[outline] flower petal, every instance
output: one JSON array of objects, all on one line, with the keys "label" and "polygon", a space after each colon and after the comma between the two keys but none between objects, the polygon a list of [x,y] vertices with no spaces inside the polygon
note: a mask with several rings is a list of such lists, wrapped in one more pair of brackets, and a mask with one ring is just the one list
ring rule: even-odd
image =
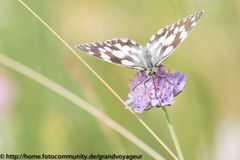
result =
[{"label": "flower petal", "polygon": [[132,109],[136,112],[142,112],[150,106],[153,108],[157,108],[163,106],[168,106],[173,105],[174,101],[174,97],[181,93],[185,86],[186,75],[178,72],[171,73],[171,71],[166,67],[162,65],[161,65],[157,71],[154,75],[148,75],[146,72],[142,71],[138,72],[135,76],[135,80],[131,80],[129,86],[131,90],[130,91],[128,95],[129,99],[125,102],[130,106],[128,107]]}]

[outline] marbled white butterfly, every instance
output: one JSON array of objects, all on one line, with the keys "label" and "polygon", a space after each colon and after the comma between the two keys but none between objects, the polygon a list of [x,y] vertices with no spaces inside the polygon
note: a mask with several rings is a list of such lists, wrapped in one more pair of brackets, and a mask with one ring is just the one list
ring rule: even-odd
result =
[{"label": "marbled white butterfly", "polygon": [[179,20],[175,23],[167,26],[161,29],[151,37],[148,43],[143,47],[134,41],[126,38],[117,38],[103,42],[97,42],[86,44],[80,44],[75,47],[79,49],[85,53],[96,57],[108,62],[120,65],[121,66],[142,70],[152,73],[159,67],[163,60],[167,58],[168,56],[172,54],[179,44],[183,42],[190,32],[197,24],[204,12],[205,11],[201,11],[194,14]]}]

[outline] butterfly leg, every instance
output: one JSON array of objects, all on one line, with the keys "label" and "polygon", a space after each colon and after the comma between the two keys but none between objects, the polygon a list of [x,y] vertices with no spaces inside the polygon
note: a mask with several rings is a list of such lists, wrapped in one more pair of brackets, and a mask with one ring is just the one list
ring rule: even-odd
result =
[{"label": "butterfly leg", "polygon": [[[166,79],[168,82],[169,83],[172,85],[174,85],[168,78],[167,76],[159,76],[155,75],[158,77]],[[174,78],[175,78],[175,76],[171,76]]]},{"label": "butterfly leg", "polygon": [[[151,79],[147,77],[146,78],[139,82],[132,90],[133,92],[141,83],[145,83],[144,84],[146,90],[145,82],[146,83]],[[148,78],[148,79],[147,80],[147,78]]]},{"label": "butterfly leg", "polygon": [[147,88],[146,84],[150,79],[151,81],[151,77],[147,76],[148,77],[144,79],[135,86],[132,90],[133,91],[141,84],[143,83],[144,87],[144,92],[142,96],[144,96],[146,94],[146,90]]},{"label": "butterfly leg", "polygon": [[147,89],[146,84],[151,78],[150,76],[144,83],[145,91],[143,95],[147,94],[146,93],[146,87]]},{"label": "butterfly leg", "polygon": [[152,79],[154,87],[154,89],[155,97],[158,98],[157,95],[157,88],[155,82],[154,76],[150,76],[152,77]]}]

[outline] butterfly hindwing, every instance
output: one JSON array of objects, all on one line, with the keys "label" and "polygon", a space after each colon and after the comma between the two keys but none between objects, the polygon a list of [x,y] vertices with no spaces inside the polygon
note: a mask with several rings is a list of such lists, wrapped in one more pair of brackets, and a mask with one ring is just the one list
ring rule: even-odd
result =
[{"label": "butterfly hindwing", "polygon": [[85,53],[93,56],[108,62],[120,65],[126,67],[139,69],[143,69],[142,63],[143,57],[142,59],[140,55],[142,55],[143,51],[143,47],[138,44],[134,41],[129,39],[123,38],[117,38],[112,40],[108,40],[104,42],[97,42],[86,44],[80,44],[75,47],[79,49]]},{"label": "butterfly hindwing", "polygon": [[177,48],[179,44],[183,42],[188,35],[197,24],[202,15],[203,15],[204,11],[201,11],[194,14],[179,20],[175,23],[159,30],[159,31],[152,36],[146,46],[147,54],[150,54],[151,60],[154,66],[159,66],[163,60],[173,53],[173,51]]}]

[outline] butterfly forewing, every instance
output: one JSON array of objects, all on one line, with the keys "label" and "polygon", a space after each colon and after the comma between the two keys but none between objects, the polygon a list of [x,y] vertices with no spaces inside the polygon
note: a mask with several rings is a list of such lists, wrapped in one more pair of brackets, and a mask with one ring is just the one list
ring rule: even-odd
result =
[{"label": "butterfly forewing", "polygon": [[112,40],[108,40],[104,42],[97,42],[86,44],[80,44],[75,47],[79,49],[85,53],[101,59],[108,62],[120,65],[126,67],[138,69],[143,69],[144,60],[142,56],[138,56],[143,54],[143,47],[138,44],[134,41],[129,39],[123,38],[117,38]]},{"label": "butterfly forewing", "polygon": [[151,37],[145,48],[138,44],[134,41],[126,38],[118,38],[110,40],[103,42],[97,42],[86,44],[80,44],[75,47],[79,49],[85,53],[111,63],[117,64],[121,66],[138,69],[143,70],[141,69],[147,70],[146,69],[159,66],[163,60],[173,53],[173,51],[177,48],[180,43],[182,43],[191,31],[197,24],[204,12],[201,11],[194,14],[184,18],[171,25],[165,27],[161,29]]},{"label": "butterfly forewing", "polygon": [[194,14],[179,20],[175,23],[159,30],[159,31],[152,36],[146,46],[147,55],[148,54],[150,54],[152,64],[155,66],[159,66],[163,60],[173,53],[173,52],[177,47],[180,43],[182,43],[191,31],[197,24],[204,12],[202,11],[201,11]]}]

